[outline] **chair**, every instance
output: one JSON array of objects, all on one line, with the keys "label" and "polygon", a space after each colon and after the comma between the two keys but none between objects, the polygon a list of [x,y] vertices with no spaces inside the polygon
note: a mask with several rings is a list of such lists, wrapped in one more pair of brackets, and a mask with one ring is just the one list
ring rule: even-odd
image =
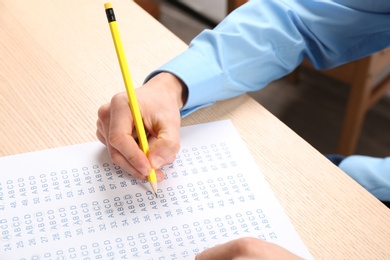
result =
[{"label": "chair", "polygon": [[[390,88],[390,48],[373,54],[369,56],[340,66],[329,70],[318,71],[318,72],[347,84],[350,86],[349,94],[341,130],[340,138],[337,150],[337,153],[344,155],[350,155],[354,153],[356,149],[360,133],[364,122],[365,116],[368,111],[383,95],[387,93],[386,89]],[[315,69],[306,59],[298,68],[287,77],[290,82],[298,82],[300,68],[304,68]]]}]

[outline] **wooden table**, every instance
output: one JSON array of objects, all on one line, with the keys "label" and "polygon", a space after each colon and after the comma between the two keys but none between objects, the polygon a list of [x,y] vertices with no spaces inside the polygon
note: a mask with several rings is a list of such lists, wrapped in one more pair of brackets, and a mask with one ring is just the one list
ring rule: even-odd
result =
[{"label": "wooden table", "polygon": [[[5,0],[0,2],[0,156],[10,155],[43,149],[92,141],[96,141],[95,126],[98,108],[118,92],[123,91],[122,81],[103,7],[104,2],[67,0],[53,1],[38,0],[31,3],[19,0]],[[246,143],[301,237],[315,258],[320,259],[390,259],[390,210],[348,177],[264,108],[249,97],[245,95],[201,110],[184,119],[183,125],[206,122],[223,119],[231,119]],[[184,50],[187,46],[131,1],[113,1],[133,77],[136,85],[140,85],[148,73]]]}]

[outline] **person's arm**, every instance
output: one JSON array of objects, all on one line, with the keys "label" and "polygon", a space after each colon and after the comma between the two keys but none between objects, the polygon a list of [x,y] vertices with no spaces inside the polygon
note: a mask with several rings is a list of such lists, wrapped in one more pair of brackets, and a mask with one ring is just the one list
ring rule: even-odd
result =
[{"label": "person's arm", "polygon": [[[261,88],[270,82],[287,74],[292,70],[306,57],[317,67],[326,68],[363,56],[389,45],[389,35],[390,21],[389,17],[390,1],[338,0],[344,4],[339,4],[334,1],[290,0],[251,0],[229,16],[214,30],[206,30],[193,40],[188,50],[151,74],[147,79],[147,83],[137,90],[141,113],[152,144],[147,158],[139,149],[132,133],[134,128],[129,108],[124,94],[116,95],[110,103],[101,107],[97,124],[97,135],[100,141],[106,144],[112,160],[137,178],[145,178],[151,167],[156,169],[173,160],[179,148],[180,115],[183,116],[203,106]],[[161,171],[157,171],[160,181],[162,177]],[[347,7],[349,2],[353,6]]]},{"label": "person's arm", "polygon": [[339,168],[341,169],[356,181],[377,198],[382,201],[390,202],[390,157],[382,158],[377,158],[365,156],[356,155],[347,157],[339,163]]},{"label": "person's arm", "polygon": [[195,260],[210,260],[208,259],[217,260],[274,260],[278,259],[289,260],[298,260],[303,259],[287,250],[275,244],[268,242],[255,238],[249,237],[233,240],[228,242],[205,250],[196,256]]},{"label": "person's arm", "polygon": [[189,96],[187,102],[181,112],[183,116],[195,110],[219,100],[230,98],[247,92],[260,89],[272,81],[284,76],[289,73],[300,64],[303,58],[307,58],[316,67],[322,69],[330,68],[362,57],[385,48],[390,45],[390,1],[380,0],[369,1],[363,0],[325,0],[321,1],[305,0],[251,0],[233,12],[213,30],[205,30],[191,42],[189,49],[151,74],[148,79],[162,71],[170,72],[182,80],[187,86],[189,90]]}]

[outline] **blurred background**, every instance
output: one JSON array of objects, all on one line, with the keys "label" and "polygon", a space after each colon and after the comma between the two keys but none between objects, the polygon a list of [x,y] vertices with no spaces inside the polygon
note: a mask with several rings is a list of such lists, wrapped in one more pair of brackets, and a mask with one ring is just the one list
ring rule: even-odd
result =
[{"label": "blurred background", "polygon": [[[378,157],[390,156],[390,94],[389,90],[390,82],[390,50],[386,50],[372,56],[330,71],[318,71],[314,69],[308,63],[303,63],[296,72],[284,78],[271,83],[263,89],[249,94],[251,96],[323,154],[361,154]],[[205,29],[212,29],[232,10],[247,1],[213,0],[199,0],[195,1],[185,0],[174,1],[170,0],[134,0],[142,7],[157,19],[166,27],[181,39],[188,44],[198,34]],[[368,97],[361,94],[371,92]]]}]

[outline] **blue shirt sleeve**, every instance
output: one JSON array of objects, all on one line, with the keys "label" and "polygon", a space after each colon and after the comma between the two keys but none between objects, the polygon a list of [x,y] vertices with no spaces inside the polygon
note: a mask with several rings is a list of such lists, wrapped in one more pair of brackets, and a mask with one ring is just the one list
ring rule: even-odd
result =
[{"label": "blue shirt sleeve", "polygon": [[324,0],[320,1],[306,0],[251,0],[225,18],[214,30],[205,30],[192,41],[186,51],[151,74],[149,78],[162,71],[168,71],[179,77],[187,86],[189,90],[188,100],[180,113],[184,116],[200,108],[211,104],[219,100],[227,99],[251,91],[257,91],[272,81],[282,77],[289,73],[300,64],[303,58],[309,59],[314,66],[320,69],[327,69],[370,54],[390,45],[390,0]]}]

